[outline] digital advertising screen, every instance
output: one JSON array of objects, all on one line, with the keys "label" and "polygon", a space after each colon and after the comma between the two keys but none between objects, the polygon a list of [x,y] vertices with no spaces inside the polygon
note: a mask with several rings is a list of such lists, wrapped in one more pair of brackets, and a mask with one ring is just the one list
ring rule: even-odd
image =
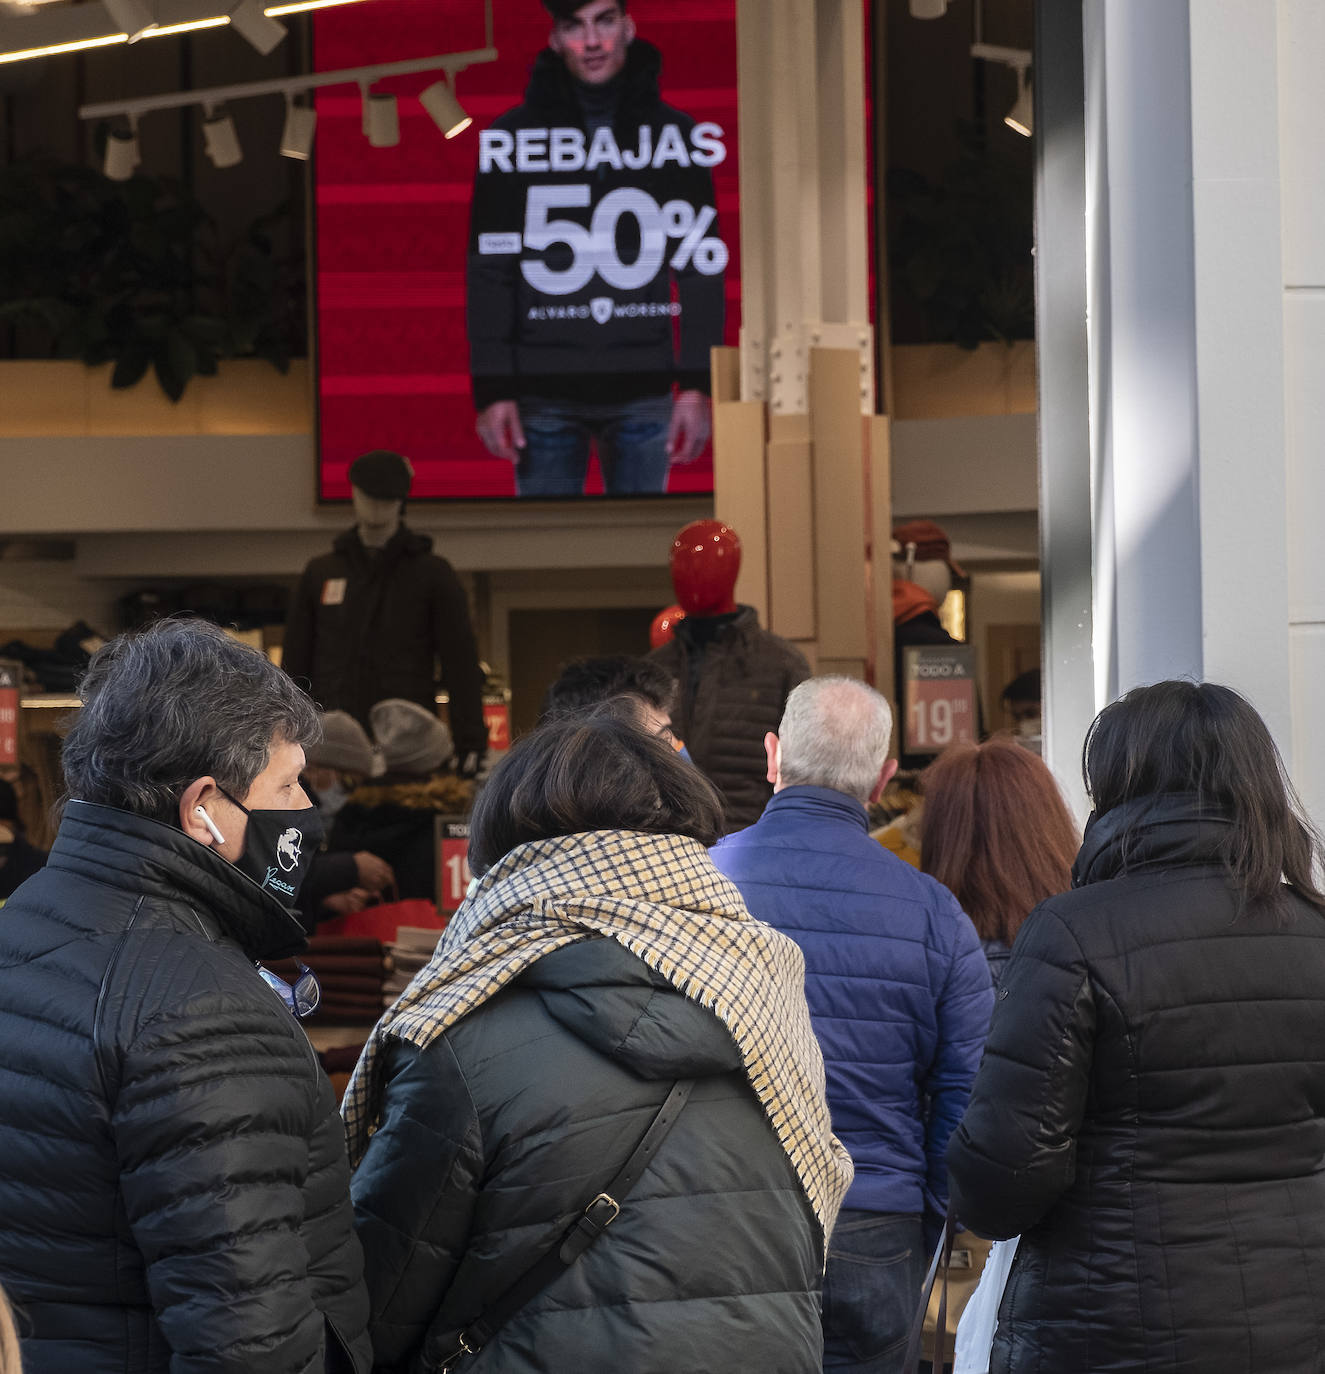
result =
[{"label": "digital advertising screen", "polygon": [[[395,112],[367,109],[360,92],[344,84],[319,90],[314,160],[319,498],[349,499],[348,465],[363,452],[384,447],[406,454],[416,470],[411,499],[536,499],[711,492],[709,350],[738,340],[740,319],[735,0],[598,0],[578,6],[559,0],[496,0],[493,41],[498,60],[469,67],[439,91],[440,71],[388,78],[373,85],[371,95],[395,95]],[[314,66],[325,72],[484,48],[483,0],[378,0],[314,12]],[[442,128],[457,123],[452,94],[472,123],[448,139]]]}]

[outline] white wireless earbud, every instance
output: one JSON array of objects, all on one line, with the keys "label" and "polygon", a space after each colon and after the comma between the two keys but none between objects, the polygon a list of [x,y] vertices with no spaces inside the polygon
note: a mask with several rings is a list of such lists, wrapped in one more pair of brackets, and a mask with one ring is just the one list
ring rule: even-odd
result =
[{"label": "white wireless earbud", "polygon": [[204,825],[218,845],[222,845],[226,843],[225,839],[214,822],[203,807],[200,805],[195,808],[195,814],[200,817]]}]

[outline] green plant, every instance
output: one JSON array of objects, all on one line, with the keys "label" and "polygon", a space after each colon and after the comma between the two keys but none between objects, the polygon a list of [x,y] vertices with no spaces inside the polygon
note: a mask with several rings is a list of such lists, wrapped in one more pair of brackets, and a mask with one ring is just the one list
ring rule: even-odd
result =
[{"label": "green plant", "polygon": [[961,129],[961,153],[934,184],[913,170],[891,169],[887,177],[890,283],[894,316],[913,337],[898,342],[951,342],[972,350],[982,339],[1009,341],[1034,337],[1034,312],[1032,190],[1029,168],[987,147],[973,125]]},{"label": "green plant", "polygon": [[284,210],[256,222],[234,244],[220,244],[215,222],[189,193],[173,180],[137,175],[122,184],[86,168],[28,160],[0,169],[0,319],[36,328],[36,350],[97,365],[113,360],[112,387],[133,387],[151,367],[165,393],[176,402],[193,376],[214,374],[222,358],[260,356],[284,372],[303,341],[302,272],[296,264],[278,259],[270,231]]}]

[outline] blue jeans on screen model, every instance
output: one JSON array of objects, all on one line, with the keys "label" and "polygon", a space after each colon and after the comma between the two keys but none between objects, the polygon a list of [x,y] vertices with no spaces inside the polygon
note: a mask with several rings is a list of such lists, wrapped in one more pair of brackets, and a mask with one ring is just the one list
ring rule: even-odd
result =
[{"label": "blue jeans on screen model", "polygon": [[668,468],[666,441],[673,401],[670,393],[619,402],[575,402],[533,397],[522,398],[518,404],[526,445],[516,469],[517,494],[522,497],[576,496],[583,493],[592,442],[596,443],[607,495],[655,494],[665,492]]},{"label": "blue jeans on screen model", "polygon": [[901,1374],[909,1328],[916,1309],[927,1266],[921,1216],[907,1213],[879,1213],[844,1209],[840,1214],[829,1245],[823,1292],[824,1370],[844,1374]]}]

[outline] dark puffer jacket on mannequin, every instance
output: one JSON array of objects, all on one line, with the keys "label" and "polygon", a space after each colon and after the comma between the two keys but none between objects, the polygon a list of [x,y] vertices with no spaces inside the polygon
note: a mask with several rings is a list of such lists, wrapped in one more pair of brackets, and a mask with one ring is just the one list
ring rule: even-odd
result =
[{"label": "dark puffer jacket on mannequin", "polygon": [[[1325,916],[1285,889],[1285,912],[1239,908],[1238,894],[1215,859],[1223,818],[1198,811],[1190,797],[1166,796],[1128,803],[1089,825],[1074,875],[1078,890],[1042,903],[1021,928],[1002,977],[986,1054],[966,1114],[949,1146],[952,1203],[963,1222],[984,1235],[1022,1236],[1000,1309],[990,1374],[1263,1374],[1319,1374],[1325,1367]],[[1141,830],[1125,856],[1119,832],[1135,822]]]},{"label": "dark puffer jacket on mannequin", "polygon": [[352,1230],[344,1138],[332,1090],[298,1024],[252,963],[302,948],[304,933],[292,914],[227,862],[177,829],[112,808],[70,801],[48,863],[0,911],[0,1276],[18,1313],[26,1374],[310,1374],[370,1366],[360,1251]]},{"label": "dark puffer jacket on mannequin", "polygon": [[806,659],[791,643],[760,627],[754,607],[743,606],[729,616],[684,619],[677,624],[675,638],[649,655],[678,681],[678,699],[672,715],[675,732],[684,741],[691,758],[723,795],[727,833],[755,823],[771,795],[764,744],[765,735],[778,729],[789,692],[811,675]]},{"label": "dark puffer jacket on mannequin", "polygon": [[289,608],[282,662],[289,675],[308,689],[323,710],[343,709],[368,728],[371,706],[386,698],[404,698],[434,712],[438,681],[450,694],[449,717],[457,753],[485,752],[488,738],[482,707],[483,681],[466,594],[449,562],[432,552],[432,539],[402,526],[380,550],[365,548],[355,528],[338,535],[330,553],[311,560],[296,584]]},{"label": "dark puffer jacket on mannequin", "polygon": [[817,1297],[822,1263],[819,1225],[744,1073],[734,1040],[713,1014],[687,999],[616,942],[600,938],[558,949],[423,1050],[397,1044],[388,1071],[387,1111],[354,1176],[352,1188],[369,1281],[376,1368],[385,1371],[436,1371],[464,1328],[558,1238],[626,1161],[678,1077],[700,1080],[665,1141],[601,1239],[526,1306],[478,1353],[454,1366],[465,1374],[672,1374],[813,1373],[823,1362]]}]

